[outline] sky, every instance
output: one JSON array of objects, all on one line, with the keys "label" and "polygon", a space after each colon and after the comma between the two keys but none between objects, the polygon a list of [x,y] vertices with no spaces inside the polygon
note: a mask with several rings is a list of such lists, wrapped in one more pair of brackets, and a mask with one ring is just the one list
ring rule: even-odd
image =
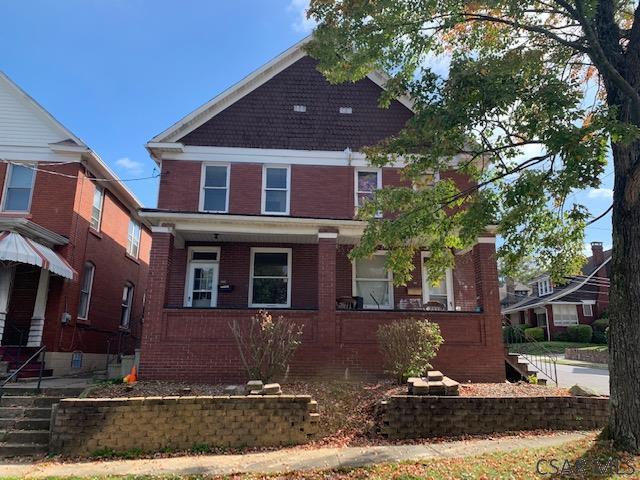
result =
[{"label": "sky", "polygon": [[[306,0],[0,0],[0,68],[64,125],[96,151],[123,180],[152,176],[156,166],[143,146],[148,140],[247,75],[310,33],[314,25],[305,16]],[[578,192],[574,199],[587,205],[596,216],[611,204],[613,175],[607,175],[601,188]],[[146,207],[155,207],[157,200],[157,178],[125,182]],[[607,249],[611,244],[610,215],[587,229],[587,242],[602,241]],[[447,63],[436,59],[439,69]]]}]

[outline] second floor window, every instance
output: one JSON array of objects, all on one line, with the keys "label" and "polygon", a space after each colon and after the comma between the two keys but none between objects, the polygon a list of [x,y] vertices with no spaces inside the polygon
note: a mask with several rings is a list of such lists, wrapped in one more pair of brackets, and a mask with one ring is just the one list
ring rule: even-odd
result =
[{"label": "second floor window", "polygon": [[263,181],[262,214],[274,214],[289,215],[290,191],[290,171],[288,166],[265,166],[263,172]]},{"label": "second floor window", "polygon": [[95,267],[92,263],[88,262],[84,264],[78,309],[78,318],[85,320],[88,318],[89,307],[93,281],[94,277]]},{"label": "second floor window", "polygon": [[92,208],[92,212],[91,216],[90,225],[94,230],[99,231],[100,229],[101,218],[103,206],[104,198],[104,190],[101,188],[96,186],[94,193]]},{"label": "second floor window", "polygon": [[[367,168],[369,169],[357,169],[355,173],[355,203],[356,209],[361,208],[366,202],[371,200],[374,198],[376,190],[382,188],[382,179],[381,170]],[[378,212],[376,216],[382,216],[381,212]]]},{"label": "second floor window", "polygon": [[229,173],[229,167],[225,165],[204,165],[203,178],[203,184],[201,202],[201,210],[209,212],[218,212],[225,213],[228,211]]},{"label": "second floor window", "polygon": [[31,201],[35,177],[35,170],[28,166],[10,164],[3,205],[3,210],[11,212],[29,212]]},{"label": "second floor window", "polygon": [[538,295],[540,296],[547,295],[553,292],[553,290],[550,279],[548,278],[547,278],[537,282],[538,290]]},{"label": "second floor window", "polygon": [[134,220],[130,220],[128,232],[127,253],[134,258],[138,258],[139,252],[141,232],[141,227],[139,223]]},{"label": "second floor window", "polygon": [[131,314],[134,289],[133,285],[131,283],[127,282],[124,287],[123,291],[121,309],[121,315],[120,326],[125,329],[129,328]]}]

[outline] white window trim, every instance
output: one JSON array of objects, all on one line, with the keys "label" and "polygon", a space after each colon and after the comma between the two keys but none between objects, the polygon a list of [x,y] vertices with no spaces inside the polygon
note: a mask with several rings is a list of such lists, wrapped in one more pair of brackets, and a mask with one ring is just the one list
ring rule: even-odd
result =
[{"label": "white window trim", "polygon": [[[367,299],[363,298],[363,308],[370,309],[391,310],[395,308],[393,276],[391,270],[387,270],[387,281],[389,288],[389,305],[384,305],[370,304],[366,302]],[[352,294],[355,298],[357,294],[357,280],[383,281],[383,279],[375,278],[361,278],[357,277],[356,261],[352,259]],[[373,255],[379,255],[386,256],[388,252],[384,250],[375,251]]]},{"label": "white window trim", "polygon": [[[553,293],[553,287],[551,283],[551,279],[547,277],[547,278],[542,279],[537,281],[538,295],[539,296],[545,296],[550,294]],[[549,289],[545,288],[544,290],[540,287],[544,286],[546,287],[548,285]]]},{"label": "white window trim", "polygon": [[[421,252],[420,265],[421,271],[422,293],[422,300],[425,304],[430,301],[430,293],[429,289],[430,285],[428,278],[426,269],[424,267],[425,259],[430,257],[429,252]],[[453,277],[453,270],[449,267],[445,272],[445,284],[447,292],[447,311],[454,311],[455,307]]]},{"label": "white window trim", "polygon": [[95,185],[94,197],[95,195],[95,191],[101,191],[101,197],[97,227],[94,228],[91,224],[91,220],[93,216],[93,209],[94,205],[92,200],[91,208],[92,207],[90,223],[90,227],[97,232],[100,232],[101,228],[101,222],[103,215],[104,204],[106,192],[105,188]]},{"label": "white window trim", "polygon": [[[127,304],[127,312],[126,325],[123,325],[122,313],[121,315],[119,328],[127,330],[130,328],[131,316],[133,307],[135,291],[135,287],[132,282],[126,281],[123,287],[123,294],[124,292],[124,288],[129,288],[130,294]],[[125,304],[121,304],[121,309],[123,305]]]},{"label": "white window trim", "polygon": [[[199,195],[199,211],[214,213],[228,213],[229,209],[230,180],[230,173],[231,167],[229,163],[207,162],[203,162],[201,168],[200,194]],[[225,202],[226,210],[204,210],[205,190],[206,170],[208,166],[226,167],[226,195]],[[206,188],[217,189],[221,189],[221,187],[206,187]]]},{"label": "white window trim", "polygon": [[[367,168],[359,167],[354,169],[354,210],[357,215],[359,207],[358,202],[358,173],[362,172],[377,173],[377,184],[376,189],[378,190],[382,189],[382,174],[383,176],[382,168],[366,167]],[[376,212],[376,218],[382,218],[382,212]]]},{"label": "white window trim", "polygon": [[[291,304],[291,296],[292,274],[293,267],[292,264],[292,248],[262,247],[252,247],[250,250],[250,272],[248,298],[248,306],[251,308],[290,308]],[[253,291],[254,269],[254,259],[255,253],[287,253],[287,300],[286,304],[261,304],[253,303]],[[269,277],[257,277],[260,278],[271,278]]]},{"label": "white window trim", "polygon": [[29,199],[28,206],[27,210],[12,210],[8,211],[4,208],[6,207],[7,193],[11,177],[15,164],[10,163],[8,168],[6,172],[2,195],[1,211],[5,212],[14,213],[29,213],[31,208],[34,191],[36,177],[37,171],[31,164],[17,165],[33,169],[33,173],[32,182],[30,189],[30,194]]},{"label": "white window trim", "polygon": [[[190,274],[190,264],[209,263],[220,263],[221,247],[215,246],[194,246],[187,248],[187,266],[185,276],[183,303],[183,307],[189,307],[188,303],[188,298],[190,294],[191,281]],[[217,252],[217,260],[192,260],[192,256],[195,251],[200,252]],[[214,279],[215,287],[214,291],[215,297],[211,308],[217,307],[217,292],[219,280],[219,277]],[[219,265],[218,267],[218,276],[219,274]]]},{"label": "white window trim", "polygon": [[[91,278],[89,283],[89,287],[87,295],[87,305],[86,312],[84,316],[81,315],[79,311],[78,312],[77,318],[81,320],[88,320],[91,302],[92,291],[93,289],[93,284],[95,276],[95,272],[96,266],[91,262],[86,262],[83,266],[83,276],[86,265],[91,265]],[[82,295],[82,283],[84,283],[84,276],[81,281],[80,290],[80,295]],[[78,300],[78,307],[80,306],[80,302]]]},{"label": "white window trim", "polygon": [[[142,224],[138,221],[134,219],[130,218],[130,221],[128,226],[126,254],[133,258],[138,259],[140,254],[141,239],[142,229]],[[135,256],[130,252],[129,243],[130,236],[129,233],[129,227],[131,223],[138,224],[137,246],[137,250]]]},{"label": "white window trim", "polygon": [[[582,305],[583,315],[583,316],[588,317],[592,317],[594,316],[593,307],[594,303],[595,305],[595,301],[583,301]],[[585,309],[588,305],[590,312],[588,315]]]},{"label": "white window trim", "polygon": [[[261,205],[261,214],[272,215],[279,215],[286,216],[290,215],[290,201],[292,185],[291,184],[291,165],[277,164],[264,164],[262,171],[262,182]],[[284,212],[276,212],[266,211],[266,190],[267,170],[272,168],[277,169],[287,169],[286,209]],[[272,190],[277,190],[282,191],[282,189],[269,189]]]}]

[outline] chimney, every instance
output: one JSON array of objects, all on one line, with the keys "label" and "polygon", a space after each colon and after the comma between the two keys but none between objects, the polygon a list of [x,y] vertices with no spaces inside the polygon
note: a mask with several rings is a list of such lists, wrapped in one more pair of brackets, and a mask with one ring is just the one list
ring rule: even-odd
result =
[{"label": "chimney", "polygon": [[[592,280],[592,283],[595,283],[597,292],[596,308],[596,312],[594,312],[595,318],[603,312],[608,307],[609,299],[608,295],[609,289],[609,282],[606,267],[599,268]],[[593,258],[593,263],[596,268],[604,262],[603,242],[592,242],[591,246]]]},{"label": "chimney", "polygon": [[601,265],[604,261],[603,243],[601,242],[591,242],[591,246],[594,264],[594,266]]}]

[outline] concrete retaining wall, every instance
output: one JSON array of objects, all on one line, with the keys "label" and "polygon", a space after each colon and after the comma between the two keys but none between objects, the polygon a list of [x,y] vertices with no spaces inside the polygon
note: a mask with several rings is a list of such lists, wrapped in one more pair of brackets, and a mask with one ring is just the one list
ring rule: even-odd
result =
[{"label": "concrete retaining wall", "polygon": [[191,448],[196,444],[205,444],[212,447],[278,446],[306,443],[316,431],[317,419],[317,403],[308,396],[279,395],[281,396],[162,397],[99,399],[63,399],[53,411],[50,452],[72,455],[89,455],[99,450],[110,449],[118,452],[133,449],[145,451],[155,451],[165,448],[182,450]]},{"label": "concrete retaining wall", "polygon": [[380,405],[380,433],[385,437],[391,439],[402,439],[473,434],[485,434],[497,432],[544,429],[568,430],[601,428],[606,424],[608,416],[608,398],[598,397],[512,397],[504,398],[470,397],[392,396]]},{"label": "concrete retaining wall", "polygon": [[603,364],[608,364],[608,351],[599,351],[583,349],[565,349],[565,357],[566,359],[582,361]]}]

